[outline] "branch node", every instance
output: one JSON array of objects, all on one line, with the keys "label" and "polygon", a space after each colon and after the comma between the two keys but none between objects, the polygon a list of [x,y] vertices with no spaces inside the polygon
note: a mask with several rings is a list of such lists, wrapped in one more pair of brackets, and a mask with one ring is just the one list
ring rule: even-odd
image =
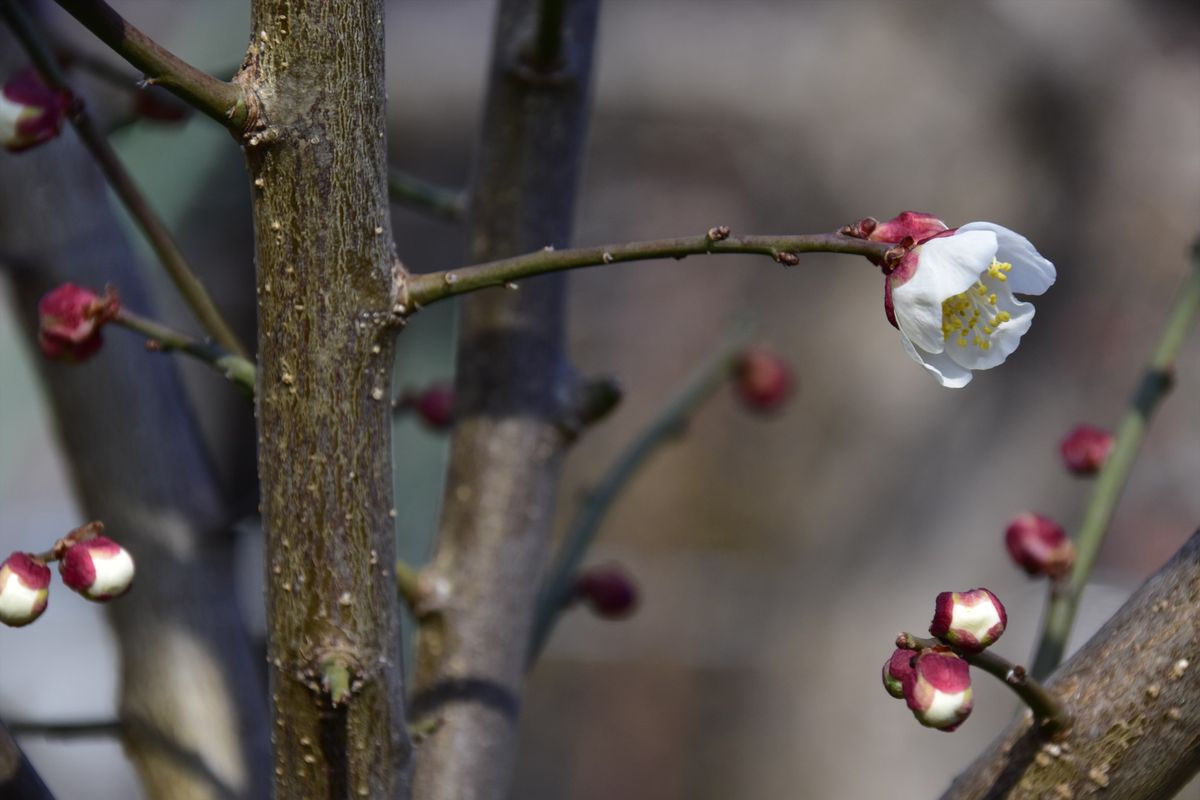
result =
[{"label": "branch node", "polygon": [[731,231],[729,227],[724,225],[721,225],[710,228],[706,233],[706,237],[710,243],[714,243],[722,241],[729,238]]},{"label": "branch node", "polygon": [[780,251],[775,253],[774,254],[774,259],[779,263],[786,267],[790,267],[798,265],[800,261],[799,255],[793,252],[787,251]]}]

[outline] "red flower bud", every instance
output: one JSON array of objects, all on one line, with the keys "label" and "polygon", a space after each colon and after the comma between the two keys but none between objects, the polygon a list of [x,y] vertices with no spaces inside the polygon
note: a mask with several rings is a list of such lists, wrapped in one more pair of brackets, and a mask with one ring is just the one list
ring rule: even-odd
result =
[{"label": "red flower bud", "polygon": [[893,219],[879,223],[865,237],[871,241],[898,244],[909,238],[913,244],[918,244],[938,234],[948,230],[947,224],[929,213],[905,211]]},{"label": "red flower bud", "polygon": [[1105,430],[1091,425],[1083,424],[1078,426],[1065,436],[1060,443],[1060,449],[1063,461],[1068,471],[1076,475],[1084,476],[1094,474],[1100,470],[1113,448],[1114,440],[1112,434]]},{"label": "red flower bud", "polygon": [[0,566],[0,622],[13,627],[24,626],[36,620],[44,611],[48,602],[48,590],[50,582],[50,570],[46,565],[23,552],[13,552]]},{"label": "red flower bud", "polygon": [[34,69],[30,68],[17,73],[8,80],[0,91],[0,141],[6,149],[13,152],[22,151],[36,146],[56,137],[59,133],[69,104],[69,98],[63,93],[46,86]]},{"label": "red flower bud", "polygon": [[110,288],[102,298],[87,288],[68,283],[60,286],[43,296],[39,303],[39,345],[46,358],[58,360],[82,361],[95,354],[102,345],[101,327],[116,316],[120,309],[119,300]]},{"label": "red flower bud", "polygon": [[59,571],[63,582],[73,590],[94,601],[107,601],[123,595],[131,586],[135,571],[133,559],[127,551],[113,540],[103,536],[93,538],[71,544],[59,560]]},{"label": "red flower bud", "polygon": [[1074,544],[1060,525],[1047,517],[1032,513],[1018,515],[1009,525],[1005,534],[1005,544],[1012,559],[1031,576],[1061,577],[1069,573],[1073,566],[1075,555]]},{"label": "red flower bud", "polygon": [[884,664],[882,671],[883,684],[888,694],[897,699],[903,699],[905,695],[903,690],[904,682],[910,678],[913,672],[913,665],[918,652],[913,650],[898,648]]},{"label": "red flower bud", "polygon": [[792,394],[793,380],[791,371],[787,364],[774,354],[764,349],[756,348],[744,351],[739,355],[734,366],[734,377],[736,389],[740,400],[747,409],[760,413],[768,413],[776,411],[784,405]]},{"label": "red flower bud", "polygon": [[609,564],[588,569],[579,575],[574,586],[575,597],[587,603],[596,615],[608,619],[619,619],[631,616],[638,604],[638,591],[635,583],[621,566],[614,564]]},{"label": "red flower bud", "polygon": [[918,721],[923,725],[947,732],[955,730],[969,715],[973,707],[973,690],[971,686],[969,666],[965,660],[945,647],[924,650],[913,660],[911,672],[904,681],[903,691],[908,706]]},{"label": "red flower bud", "polygon": [[962,592],[942,592],[936,597],[935,614],[929,631],[932,635],[968,652],[979,652],[991,645],[1004,633],[1007,619],[1005,608],[996,596],[987,589],[981,588]]},{"label": "red flower bud", "polygon": [[418,415],[427,426],[434,430],[448,430],[454,423],[454,394],[452,386],[446,382],[439,382],[429,386],[413,398],[412,404]]}]

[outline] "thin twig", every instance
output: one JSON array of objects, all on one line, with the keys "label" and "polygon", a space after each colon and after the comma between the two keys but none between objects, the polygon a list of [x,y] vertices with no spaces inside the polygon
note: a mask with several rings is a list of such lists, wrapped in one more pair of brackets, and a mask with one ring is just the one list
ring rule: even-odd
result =
[{"label": "thin twig", "polygon": [[1168,315],[1165,329],[1134,393],[1128,410],[1116,431],[1113,449],[1097,478],[1075,541],[1077,555],[1069,583],[1052,589],[1041,636],[1031,671],[1034,677],[1044,679],[1055,669],[1062,659],[1081,596],[1093,568],[1116,506],[1129,476],[1152,415],[1172,386],[1175,359],[1200,310],[1200,242],[1193,250],[1191,273],[1180,290]]},{"label": "thin twig", "polygon": [[948,647],[963,658],[971,665],[987,672],[1003,682],[1030,708],[1038,721],[1040,733],[1049,736],[1066,729],[1070,723],[1070,716],[1060,701],[1035,679],[1026,674],[1024,667],[1017,665],[988,649],[981,652],[966,652],[939,640],[917,637],[910,634],[902,634],[896,641],[897,646],[918,651],[935,647]]},{"label": "thin twig", "polygon": [[135,314],[122,308],[111,322],[147,337],[150,342],[154,343],[152,348],[164,352],[179,351],[205,362],[222,372],[226,377],[246,390],[253,396],[256,382],[256,365],[245,357],[232,354],[211,342],[199,341],[153,320]]},{"label": "thin twig", "polygon": [[798,264],[798,253],[825,252],[861,255],[882,260],[894,245],[845,236],[837,233],[785,236],[728,236],[728,228],[713,228],[707,235],[561,250],[550,248],[520,256],[439,272],[413,275],[408,279],[406,299],[416,308],[447,298],[488,287],[505,285],[521,279],[554,272],[613,263],[666,258],[680,259],[690,255],[713,253],[737,253],[766,255],[787,266]]},{"label": "thin twig", "polygon": [[[217,343],[230,352],[244,357],[246,352],[199,279],[189,266],[165,224],[139,189],[107,141],[95,125],[80,102],[76,101],[70,118],[81,139],[106,176],[111,186],[145,236],[169,275],[200,322]],[[71,93],[71,89],[48,46],[20,5],[12,0],[0,0],[0,11],[34,62],[46,83],[57,90]]]},{"label": "thin twig", "polygon": [[465,193],[446,188],[409,174],[391,170],[388,175],[388,188],[391,201],[435,216],[450,221],[460,221],[464,218],[466,197]]},{"label": "thin twig", "polygon": [[6,723],[10,733],[19,736],[34,736],[65,739],[80,738],[113,737],[121,734],[123,727],[121,721],[114,719],[103,719],[99,720],[73,720],[54,722],[31,720],[11,720]]},{"label": "thin twig", "polygon": [[243,88],[235,83],[222,81],[184,61],[167,50],[123,18],[103,0],[55,0],[59,5],[130,64],[144,73],[148,82],[162,86],[195,108],[236,133],[240,133],[247,122],[248,109]]},{"label": "thin twig", "polygon": [[662,446],[675,438],[690,416],[728,379],[735,357],[749,339],[749,330],[742,325],[727,336],[714,352],[701,364],[655,417],[613,462],[597,486],[589,492],[571,522],[538,602],[530,646],[529,663],[534,663],[541,652],[560,614],[570,599],[576,576],[610,509],[641,468]]}]

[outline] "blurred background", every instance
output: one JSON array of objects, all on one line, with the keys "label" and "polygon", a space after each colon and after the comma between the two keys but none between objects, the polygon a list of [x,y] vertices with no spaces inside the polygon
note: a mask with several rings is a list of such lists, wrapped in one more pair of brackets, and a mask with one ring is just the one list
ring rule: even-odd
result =
[{"label": "blurred background", "polygon": [[[753,316],[764,339],[794,366],[799,392],[782,415],[752,418],[724,391],[703,408],[682,439],[658,455],[612,512],[593,560],[620,560],[638,579],[644,602],[633,619],[609,624],[578,610],[563,619],[528,688],[514,798],[934,797],[1015,713],[1012,695],[993,681],[978,680],[974,716],[953,736],[923,729],[879,687],[879,669],[898,630],[925,630],[937,591],[987,585],[1009,606],[1009,629],[998,650],[1015,661],[1029,658],[1044,591],[1007,562],[1001,539],[1009,518],[1038,510],[1074,529],[1090,487],[1058,466],[1057,440],[1078,421],[1113,426],[1158,335],[1200,223],[1200,9],[1184,1],[1088,0],[722,2],[718,0],[610,1],[602,12],[591,134],[575,234],[580,245],[695,234],[721,223],[740,233],[825,232],[866,215],[887,218],[907,208],[937,213],[952,225],[983,218],[1024,232],[1060,270],[1016,356],[959,391],[944,390],[906,356],[882,312],[880,274],[852,258],[811,256],[786,272],[765,259],[729,256],[619,266],[576,273],[571,282],[571,352],[582,373],[615,376],[627,393],[616,415],[585,436],[570,458],[558,511],[565,524],[580,496],[737,319]],[[403,0],[388,7],[390,147],[394,166],[453,187],[468,182],[495,6],[473,0]],[[233,313],[247,317],[254,301],[248,192],[237,148],[205,119],[178,126],[132,125],[113,140]],[[1085,599],[1076,642],[1086,639],[1200,524],[1200,337],[1192,336],[1179,362],[1177,387],[1154,424]],[[112,714],[115,650],[98,609],[62,596],[35,627],[0,631],[0,719],[102,718]],[[0,323],[0,547],[38,549],[80,522],[23,340],[7,307]],[[246,46],[247,3],[122,0],[116,8],[190,61],[229,74]],[[116,743],[25,738],[21,742],[63,799],[140,796]],[[440,493],[445,441],[399,419],[400,549],[415,563],[428,554]],[[242,399],[204,370],[187,366],[189,385],[203,398],[214,452],[232,494],[249,488],[248,442],[216,421]],[[401,381],[414,384],[451,374],[453,306],[423,312],[402,337]],[[398,208],[394,219],[401,256],[417,272],[462,264],[460,228]],[[250,519],[243,534],[247,619],[261,630],[257,535]],[[104,54],[71,20],[52,13],[62,37]],[[186,328],[187,316],[164,286],[164,315]],[[92,85],[101,114],[108,89]]]}]

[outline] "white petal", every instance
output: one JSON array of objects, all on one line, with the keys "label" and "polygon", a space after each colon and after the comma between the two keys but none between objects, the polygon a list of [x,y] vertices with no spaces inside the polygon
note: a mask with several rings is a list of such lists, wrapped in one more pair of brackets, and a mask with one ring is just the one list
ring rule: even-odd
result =
[{"label": "white petal", "polygon": [[1034,314],[1034,308],[1032,304],[1016,300],[1003,284],[990,280],[984,280],[989,289],[997,294],[997,311],[1007,311],[1012,319],[997,326],[995,332],[990,338],[990,349],[983,350],[972,344],[965,347],[951,346],[947,347],[946,354],[958,364],[967,369],[989,369],[1002,364],[1017,347],[1020,339],[1030,328]]},{"label": "white petal", "polygon": [[989,231],[973,231],[931,240],[920,247],[918,265],[911,278],[903,284],[892,288],[893,308],[898,327],[915,345],[928,353],[941,353],[945,347],[942,326],[942,302],[967,290],[991,264],[997,248],[996,235]]},{"label": "white petal", "polygon": [[89,597],[98,597],[120,594],[127,590],[134,576],[135,568],[131,555],[123,548],[111,556],[103,557],[93,553],[92,557],[95,570],[95,580],[87,591]]},{"label": "white petal", "polygon": [[17,134],[17,126],[20,120],[21,114],[24,109],[24,105],[8,100],[0,91],[0,144],[15,143],[19,138]]},{"label": "white petal", "polygon": [[1056,270],[1053,264],[1038,253],[1036,249],[1026,238],[1011,230],[989,222],[972,222],[960,227],[958,231],[991,231],[996,235],[998,244],[996,257],[999,261],[1011,263],[1013,268],[1008,277],[1011,291],[1018,294],[1035,295],[1043,294],[1056,280]]},{"label": "white petal", "polygon": [[968,384],[972,378],[970,370],[963,367],[953,361],[944,353],[932,354],[918,350],[908,338],[901,333],[901,339],[903,347],[911,358],[922,366],[936,378],[941,386],[948,388],[961,388]]}]

